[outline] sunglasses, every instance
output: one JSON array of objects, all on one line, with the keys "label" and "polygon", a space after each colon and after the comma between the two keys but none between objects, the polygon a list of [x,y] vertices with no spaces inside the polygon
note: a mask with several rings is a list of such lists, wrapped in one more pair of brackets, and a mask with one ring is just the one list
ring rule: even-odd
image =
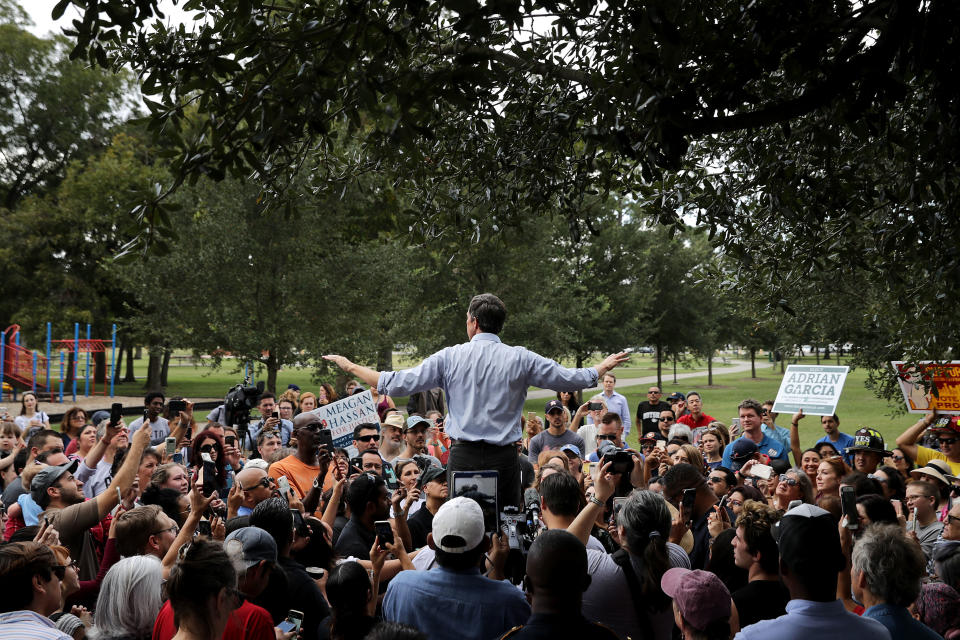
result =
[{"label": "sunglasses", "polygon": [[208,453],[217,449],[216,445],[212,444],[208,444],[201,446],[199,450],[203,453]]},{"label": "sunglasses", "polygon": [[245,491],[249,491],[261,487],[266,488],[270,488],[271,484],[271,480],[269,476],[266,476],[256,483],[255,483],[248,487],[242,487],[241,485],[241,490]]},{"label": "sunglasses", "polygon": [[660,417],[658,420],[661,422],[667,422],[672,421],[675,419],[671,417]]},{"label": "sunglasses", "polygon": [[891,456],[891,458],[893,461],[898,462],[903,461],[905,458],[902,456],[895,455]]},{"label": "sunglasses", "polygon": [[712,484],[721,483],[726,481],[726,479],[722,477],[717,477],[709,476],[706,481]]},{"label": "sunglasses", "polygon": [[617,435],[613,434],[600,434],[596,435],[597,440],[609,440],[611,441],[616,440]]},{"label": "sunglasses", "polygon": [[938,438],[938,440],[939,444],[944,445],[952,445],[956,443],[957,442],[957,438]]},{"label": "sunglasses", "polygon": [[375,441],[379,439],[379,435],[373,434],[375,435],[366,435],[358,437],[357,440],[361,442],[368,442]]},{"label": "sunglasses", "polygon": [[779,476],[779,481],[788,485],[789,486],[798,486],[798,481],[796,478],[783,474]]}]

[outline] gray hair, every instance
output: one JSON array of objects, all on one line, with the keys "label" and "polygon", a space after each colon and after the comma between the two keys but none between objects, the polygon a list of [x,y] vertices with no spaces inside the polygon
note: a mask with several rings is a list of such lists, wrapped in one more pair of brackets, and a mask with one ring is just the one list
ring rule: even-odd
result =
[{"label": "gray hair", "polygon": [[867,587],[874,596],[891,605],[905,607],[916,600],[921,590],[921,580],[925,573],[925,559],[923,553],[917,544],[907,539],[898,525],[875,523],[868,526],[853,548],[852,563],[854,571],[865,575]]},{"label": "gray hair", "polygon": [[110,568],[102,583],[94,615],[94,626],[89,637],[95,640],[107,640],[132,637],[149,637],[158,614],[163,604],[161,591],[162,573],[161,561],[154,556],[135,556],[122,559]]},{"label": "gray hair", "polygon": [[803,470],[798,467],[793,467],[788,470],[788,473],[792,472],[796,477],[801,494],[801,499],[804,504],[815,504],[815,495],[814,488],[810,479]]},{"label": "gray hair", "polygon": [[670,428],[668,435],[668,440],[671,440],[675,438],[686,438],[687,442],[693,444],[693,437],[691,429],[687,425],[676,423]]}]

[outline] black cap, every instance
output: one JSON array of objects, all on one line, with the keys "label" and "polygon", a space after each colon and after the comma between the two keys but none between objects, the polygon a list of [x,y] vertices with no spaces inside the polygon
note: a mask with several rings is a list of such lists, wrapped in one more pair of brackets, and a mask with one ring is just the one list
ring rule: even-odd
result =
[{"label": "black cap", "polygon": [[417,483],[417,487],[421,489],[429,482],[445,477],[446,471],[444,468],[435,466],[430,466],[423,470],[423,471],[418,478]]},{"label": "black cap", "polygon": [[846,565],[846,560],[842,552],[838,528],[836,522],[828,511],[810,504],[802,504],[786,512],[779,522],[771,527],[771,532],[776,540],[782,561],[793,571],[804,573],[803,566],[816,566],[841,572]]},{"label": "black cap", "polygon": [[846,448],[844,452],[849,453],[859,451],[868,451],[877,453],[883,456],[889,456],[893,453],[885,449],[885,443],[882,435],[874,429],[868,428],[862,428],[855,432],[854,437],[854,445]]},{"label": "black cap", "polygon": [[686,396],[680,392],[672,392],[667,398],[667,402],[672,402],[678,400],[685,400]]}]

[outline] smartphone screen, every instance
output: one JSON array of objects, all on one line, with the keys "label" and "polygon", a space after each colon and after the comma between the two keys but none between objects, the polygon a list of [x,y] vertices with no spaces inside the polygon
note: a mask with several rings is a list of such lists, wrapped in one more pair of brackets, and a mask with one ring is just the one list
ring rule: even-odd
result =
[{"label": "smartphone screen", "polygon": [[209,497],[216,489],[216,465],[207,453],[202,454],[203,458],[202,473],[203,473],[202,492],[205,497]]},{"label": "smartphone screen", "polygon": [[657,440],[656,444],[656,448],[660,449],[665,451],[667,447],[667,444],[665,440]]},{"label": "smartphone screen", "polygon": [[122,418],[122,413],[123,405],[120,403],[113,403],[111,406],[110,424],[117,424]]},{"label": "smartphone screen", "polygon": [[682,505],[685,516],[689,521],[693,519],[693,511],[696,500],[697,489],[693,488],[683,490]]},{"label": "smartphone screen", "polygon": [[296,610],[290,610],[285,620],[278,625],[284,633],[289,633],[290,631],[299,632],[303,618],[303,613]]},{"label": "smartphone screen", "polygon": [[394,544],[394,538],[392,529],[388,520],[376,521],[374,524],[375,532],[381,544],[381,546],[387,544]]},{"label": "smartphone screen", "polygon": [[840,491],[842,515],[847,516],[847,523],[846,528],[853,530],[859,529],[859,515],[856,506],[856,497],[854,487],[844,486]]},{"label": "smartphone screen", "polygon": [[166,455],[173,455],[176,449],[176,439],[173,437],[168,437],[165,439]]},{"label": "smartphone screen", "polygon": [[499,475],[497,471],[465,471],[452,473],[452,497],[458,497],[466,493],[476,500],[480,505],[484,515],[485,533],[497,533],[499,529],[499,514],[497,500],[497,488]]},{"label": "smartphone screen", "polygon": [[232,447],[235,446],[236,438],[236,436],[232,435],[226,435],[225,438],[225,444]]},{"label": "smartphone screen", "polygon": [[289,481],[286,476],[281,476],[277,481],[278,488],[283,498],[289,501],[290,493],[290,488]]},{"label": "smartphone screen", "polygon": [[331,431],[328,429],[321,429],[318,436],[318,445],[325,446],[327,449],[327,451],[332,453],[333,449],[333,440]]},{"label": "smartphone screen", "polygon": [[183,457],[182,453],[176,453],[172,454],[172,461],[177,464],[182,464],[183,462]]}]

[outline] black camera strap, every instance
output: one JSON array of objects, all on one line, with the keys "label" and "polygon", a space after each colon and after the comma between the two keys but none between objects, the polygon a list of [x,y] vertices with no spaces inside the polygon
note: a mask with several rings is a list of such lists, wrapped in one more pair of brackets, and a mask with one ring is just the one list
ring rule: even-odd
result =
[{"label": "black camera strap", "polygon": [[650,611],[649,607],[645,605],[642,590],[642,586],[633,568],[629,553],[622,548],[611,555],[611,559],[621,568],[627,583],[635,614],[642,633],[641,638],[646,639],[653,637],[653,629],[649,618]]}]

